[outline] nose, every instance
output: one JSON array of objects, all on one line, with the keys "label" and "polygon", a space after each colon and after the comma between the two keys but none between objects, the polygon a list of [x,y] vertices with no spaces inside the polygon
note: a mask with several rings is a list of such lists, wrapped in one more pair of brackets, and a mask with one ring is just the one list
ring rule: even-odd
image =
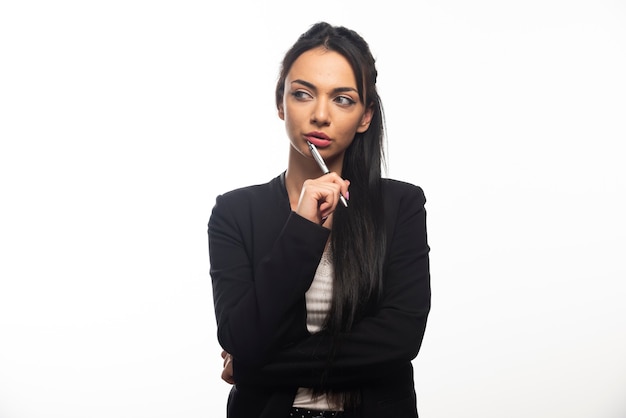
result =
[{"label": "nose", "polygon": [[328,126],[330,123],[329,107],[327,101],[318,99],[315,103],[311,117],[311,122],[316,125],[321,126]]}]

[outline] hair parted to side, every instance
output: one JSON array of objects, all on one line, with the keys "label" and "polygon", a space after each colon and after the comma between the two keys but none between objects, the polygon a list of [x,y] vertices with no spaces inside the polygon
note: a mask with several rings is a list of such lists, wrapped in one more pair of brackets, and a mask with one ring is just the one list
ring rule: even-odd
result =
[{"label": "hair parted to side", "polygon": [[[356,32],[342,26],[333,26],[325,22],[318,22],[302,34],[288,51],[283,59],[275,91],[277,108],[282,106],[286,78],[293,64],[302,53],[320,47],[339,53],[350,63],[356,80],[360,101],[374,112],[369,128],[365,132],[357,134],[345,154],[342,171],[342,176],[350,181],[350,204],[348,209],[338,205],[335,211],[331,236],[331,244],[335,273],[331,310],[326,320],[325,329],[333,340],[335,350],[341,342],[339,336],[341,332],[349,330],[378,300],[382,291],[383,260],[386,251],[385,228],[381,185],[382,181],[381,171],[384,164],[384,128],[383,107],[376,88],[377,72],[374,58],[366,41]],[[350,405],[359,401],[353,397],[344,400]]]}]

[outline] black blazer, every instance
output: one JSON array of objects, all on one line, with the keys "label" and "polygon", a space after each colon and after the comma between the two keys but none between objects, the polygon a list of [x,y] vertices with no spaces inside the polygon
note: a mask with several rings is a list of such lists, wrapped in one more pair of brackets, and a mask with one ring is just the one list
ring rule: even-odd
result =
[{"label": "black blazer", "polygon": [[[218,340],[222,347],[233,355],[234,378],[236,382],[230,393],[227,409],[229,418],[287,417],[297,387],[319,387],[325,369],[331,343],[326,332],[311,334],[306,329],[305,293],[311,284],[330,232],[325,228],[301,217],[291,210],[282,174],[265,184],[245,187],[218,196],[208,224],[210,264]],[[383,186],[388,247],[384,265],[383,296],[378,306],[362,319],[345,335],[333,361],[332,373],[323,376],[327,386],[339,390],[360,390],[362,407],[352,416],[408,418],[417,417],[412,361],[417,355],[423,338],[430,306],[429,247],[427,243],[425,198],[421,187],[385,178]]]}]

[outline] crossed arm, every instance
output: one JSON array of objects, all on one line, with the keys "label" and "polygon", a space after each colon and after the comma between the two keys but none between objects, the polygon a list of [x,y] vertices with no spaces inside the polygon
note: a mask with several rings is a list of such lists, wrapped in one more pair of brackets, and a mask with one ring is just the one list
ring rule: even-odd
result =
[{"label": "crossed arm", "polygon": [[[306,310],[304,298],[320,259],[328,234],[318,225],[291,213],[265,256],[255,266],[249,255],[251,251],[239,234],[242,229],[226,204],[221,210],[214,211],[210,225],[211,261],[219,339],[223,349],[224,369],[221,378],[230,383],[316,387],[327,365],[331,349],[330,337],[324,332],[309,334],[306,330]],[[356,323],[350,331],[341,336],[341,343],[333,358],[332,373],[326,376],[326,384],[339,388],[352,386],[362,381],[387,375],[416,356],[421,344],[430,307],[430,282],[424,199],[421,189],[415,187],[387,209],[389,251],[386,259],[383,296],[376,310]]]}]

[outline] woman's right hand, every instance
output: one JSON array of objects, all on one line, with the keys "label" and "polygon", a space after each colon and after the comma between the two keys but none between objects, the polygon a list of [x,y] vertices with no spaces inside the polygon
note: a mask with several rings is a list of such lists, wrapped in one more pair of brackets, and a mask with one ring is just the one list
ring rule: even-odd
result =
[{"label": "woman's right hand", "polygon": [[325,223],[326,219],[333,213],[340,200],[340,193],[348,200],[348,189],[350,182],[342,178],[334,172],[332,172],[315,179],[306,180],[303,184],[297,207],[295,211],[297,214],[313,222],[320,224],[324,224],[328,227]]}]

